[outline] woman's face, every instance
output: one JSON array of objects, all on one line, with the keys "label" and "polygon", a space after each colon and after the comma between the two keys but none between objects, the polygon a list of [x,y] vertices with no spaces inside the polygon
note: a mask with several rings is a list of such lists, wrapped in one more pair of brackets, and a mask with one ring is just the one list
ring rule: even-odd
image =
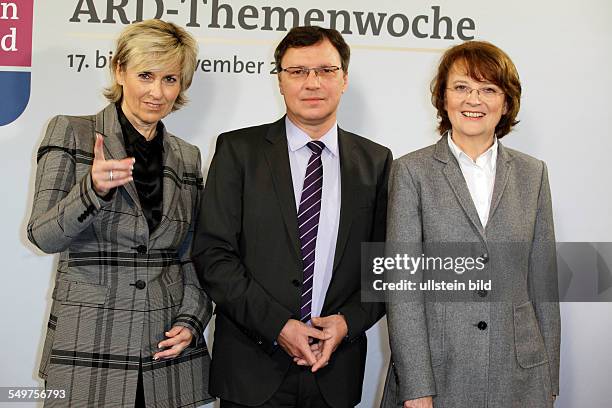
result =
[{"label": "woman's face", "polygon": [[500,122],[501,116],[507,112],[507,108],[504,95],[499,87],[491,83],[478,81],[468,76],[462,64],[455,63],[450,70],[447,80],[447,89],[445,93],[445,108],[452,126],[453,138],[476,138],[484,140],[488,140],[493,137],[496,125]]},{"label": "woman's face", "polygon": [[178,66],[168,68],[155,71],[141,71],[128,68],[124,70],[118,67],[116,73],[117,82],[123,87],[123,96],[121,106],[125,115],[138,130],[143,127],[149,128],[170,113],[176,99],[181,91],[180,76],[180,70]]}]

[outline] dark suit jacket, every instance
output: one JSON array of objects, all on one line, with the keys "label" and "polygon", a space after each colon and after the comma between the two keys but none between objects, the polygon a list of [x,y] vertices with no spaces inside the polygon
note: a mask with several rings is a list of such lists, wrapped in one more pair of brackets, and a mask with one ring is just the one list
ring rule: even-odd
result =
[{"label": "dark suit jacket", "polygon": [[[207,180],[195,236],[193,258],[202,284],[217,305],[217,313],[210,386],[212,394],[245,405],[258,405],[269,399],[279,386],[292,361],[288,354],[274,342],[288,319],[299,318],[302,274],[295,201],[290,169],[284,118],[274,123],[235,131],[220,135]],[[338,128],[341,170],[341,210],[332,279],[323,305],[322,316],[340,313],[345,316],[349,331],[348,337],[334,353],[328,366],[316,373],[316,379],[326,402],[335,407],[354,406],[360,401],[366,354],[366,332],[384,313],[384,305],[376,303],[360,303],[360,248],[362,242],[384,241],[387,194],[387,181],[392,159],[391,150]]]}]

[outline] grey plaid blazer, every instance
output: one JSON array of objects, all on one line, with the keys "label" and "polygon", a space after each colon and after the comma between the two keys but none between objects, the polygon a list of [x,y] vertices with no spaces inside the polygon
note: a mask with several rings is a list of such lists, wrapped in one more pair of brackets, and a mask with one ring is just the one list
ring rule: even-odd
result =
[{"label": "grey plaid blazer", "polygon": [[[199,149],[164,131],[163,182],[163,215],[159,226],[150,234],[133,181],[118,189],[110,201],[99,200],[93,189],[90,174],[96,132],[104,135],[105,158],[121,159],[126,157],[121,130],[114,104],[93,116],[57,116],[51,120],[37,155],[38,164],[32,213],[27,228],[28,239],[45,253],[60,253],[46,338],[39,372],[48,389],[65,389],[69,400],[46,403],[50,406],[134,406],[139,367],[142,367],[145,398],[148,406],[164,407],[197,406],[212,400],[207,390],[210,359],[202,333],[211,316],[211,302],[200,286],[190,259],[191,239],[202,187]],[[196,340],[176,359],[153,361],[152,356],[164,335],[173,325],[185,326],[191,330]]]},{"label": "grey plaid blazer", "polygon": [[434,408],[549,408],[553,406],[552,395],[559,393],[560,321],[556,274],[556,258],[551,196],[546,167],[542,161],[499,144],[495,181],[489,218],[486,227],[482,226],[459,165],[449,148],[447,139],[444,135],[437,144],[411,153],[394,162],[389,183],[389,202],[387,224],[387,240],[391,242],[420,243],[423,247],[409,246],[418,257],[435,243],[460,243],[475,256],[486,258],[486,268],[476,276],[493,280],[491,291],[476,291],[463,301],[441,302],[425,297],[426,303],[407,300],[405,293],[388,296],[387,314],[392,361],[381,406],[385,408],[401,406],[403,401],[434,394]]}]

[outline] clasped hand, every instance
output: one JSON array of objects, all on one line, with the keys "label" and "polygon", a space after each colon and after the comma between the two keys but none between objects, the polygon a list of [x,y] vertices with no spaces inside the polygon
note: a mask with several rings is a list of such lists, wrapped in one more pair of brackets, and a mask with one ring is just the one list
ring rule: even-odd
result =
[{"label": "clasped hand", "polygon": [[293,359],[296,364],[304,366],[311,366],[311,371],[315,372],[328,364],[332,354],[340,344],[349,331],[344,316],[340,315],[332,315],[325,317],[313,317],[312,322],[313,328],[297,320],[293,319],[288,320],[278,337],[278,343]]}]

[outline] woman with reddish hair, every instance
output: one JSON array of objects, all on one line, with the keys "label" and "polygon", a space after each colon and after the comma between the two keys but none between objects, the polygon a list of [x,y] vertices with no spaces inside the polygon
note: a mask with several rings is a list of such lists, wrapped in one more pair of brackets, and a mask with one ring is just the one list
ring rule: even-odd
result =
[{"label": "woman with reddish hair", "polygon": [[389,185],[387,242],[403,244],[413,251],[412,256],[427,256],[432,247],[451,246],[482,263],[478,276],[491,280],[491,288],[463,292],[460,297],[439,301],[425,293],[416,298],[402,292],[388,296],[387,311],[392,360],[382,405],[410,408],[527,408],[551,407],[559,390],[560,323],[556,272],[555,244],[551,198],[546,165],[542,161],[504,146],[501,141],[517,123],[521,93],[521,86],[516,68],[506,53],[488,42],[472,41],[452,47],[444,53],[431,87],[433,104],[438,111],[440,140],[436,144],[411,153],[394,162]]}]

